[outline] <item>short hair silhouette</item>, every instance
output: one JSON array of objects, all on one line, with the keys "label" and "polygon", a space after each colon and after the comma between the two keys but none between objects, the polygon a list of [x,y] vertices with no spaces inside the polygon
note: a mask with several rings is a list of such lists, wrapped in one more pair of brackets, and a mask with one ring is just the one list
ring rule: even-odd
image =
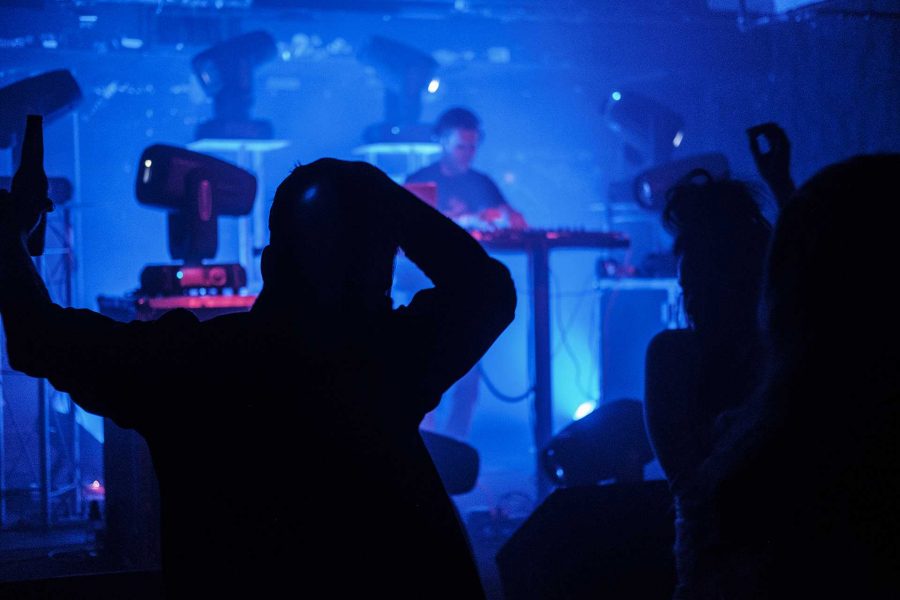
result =
[{"label": "short hair silhouette", "polygon": [[440,137],[454,129],[469,129],[481,131],[481,123],[476,114],[469,110],[461,107],[456,107],[447,110],[439,117],[435,126],[435,134]]},{"label": "short hair silhouette", "polygon": [[769,336],[781,359],[799,353],[823,352],[854,339],[862,344],[852,355],[868,354],[877,361],[872,344],[879,340],[884,349],[893,346],[900,329],[890,316],[895,308],[895,298],[869,286],[889,275],[895,267],[897,254],[896,228],[900,218],[900,203],[896,202],[900,153],[856,157],[824,168],[801,187],[783,212],[777,225],[767,269],[767,285],[764,308]]},{"label": "short hair silhouette", "polygon": [[360,177],[322,179],[322,172],[338,162],[331,159],[321,159],[311,164],[296,167],[277,189],[269,216],[270,242],[271,249],[263,259],[263,275],[267,284],[300,276],[306,278],[309,285],[317,286],[329,279],[343,299],[354,304],[389,304],[394,262],[399,242],[395,221],[389,218],[384,209],[377,210],[378,196],[386,190],[366,188],[361,182],[372,184],[375,167],[361,162],[347,164],[343,167],[358,172]]}]

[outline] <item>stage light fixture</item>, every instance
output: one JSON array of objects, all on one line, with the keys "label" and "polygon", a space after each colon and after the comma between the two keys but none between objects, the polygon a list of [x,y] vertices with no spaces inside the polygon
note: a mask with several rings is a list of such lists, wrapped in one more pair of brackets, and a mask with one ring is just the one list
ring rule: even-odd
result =
[{"label": "stage light fixture", "polygon": [[570,424],[555,436],[541,452],[541,460],[544,470],[551,481],[560,486],[591,485],[607,480],[622,482],[643,480],[643,466],[652,460],[654,456],[648,440],[644,424],[642,403],[636,400],[622,399],[599,404],[596,409]]},{"label": "stage light fixture", "polygon": [[[70,70],[55,70],[21,80],[0,89],[0,148],[12,148],[13,164],[19,164],[25,130],[26,116],[30,114],[41,115],[45,126],[72,111],[82,99],[82,93]],[[60,177],[50,177],[48,195],[56,204],[62,204],[70,200],[73,194],[73,185],[68,179]],[[11,178],[3,176],[0,180],[0,189],[10,189]]]},{"label": "stage light fixture", "polygon": [[642,95],[632,92],[616,90],[607,98],[602,107],[602,114],[608,126],[622,137],[630,150],[630,154],[640,158],[642,163],[657,164],[669,160],[674,149],[682,144],[684,137],[684,122],[681,116],[657,101]]},{"label": "stage light fixture", "polygon": [[714,180],[728,179],[730,172],[730,166],[727,157],[720,153],[705,153],[670,162],[648,169],[637,176],[633,181],[631,188],[635,202],[647,210],[660,210],[665,206],[667,191],[681,181],[693,171],[702,171],[706,173]]},{"label": "stage light fixture", "polygon": [[143,204],[166,209],[168,213],[168,244],[171,257],[176,260],[182,260],[189,265],[198,265],[205,259],[215,258],[218,241],[218,217],[223,215],[236,216],[247,215],[252,209],[256,193],[256,177],[247,171],[221,160],[181,148],[164,145],[154,145],[145,149],[140,158],[136,186],[137,200]]},{"label": "stage light fixture", "polygon": [[426,92],[437,93],[441,82],[434,76],[438,66],[437,62],[429,55],[405,44],[375,35],[357,54],[358,61],[375,69],[384,86],[384,122],[368,126],[363,135],[365,143],[396,142],[430,142],[432,135],[431,125],[419,123],[422,107],[422,95]]},{"label": "stage light fixture", "polygon": [[82,93],[70,70],[55,70],[21,80],[0,89],[0,148],[13,148],[15,164],[19,159],[18,154],[27,114],[41,115],[45,126],[70,112],[82,100]]},{"label": "stage light fixture", "polygon": [[264,31],[255,31],[229,39],[202,52],[192,59],[192,68],[206,94],[213,98],[215,117],[198,125],[196,132],[197,139],[213,138],[226,139],[269,139],[273,137],[273,129],[270,121],[250,119],[250,110],[254,101],[253,86],[254,69],[275,57],[277,49],[273,37]]}]

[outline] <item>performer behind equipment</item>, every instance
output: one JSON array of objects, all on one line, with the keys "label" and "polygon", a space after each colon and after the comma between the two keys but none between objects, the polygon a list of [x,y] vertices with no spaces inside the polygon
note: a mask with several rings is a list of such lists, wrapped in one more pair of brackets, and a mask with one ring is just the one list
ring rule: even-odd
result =
[{"label": "performer behind equipment", "polygon": [[[489,176],[472,168],[478,146],[484,136],[478,116],[468,109],[457,107],[444,111],[434,127],[442,148],[440,160],[407,176],[407,183],[435,182],[437,190],[437,209],[464,227],[479,229],[494,229],[507,228],[517,230],[527,229],[528,225],[523,215],[507,203],[498,187]],[[434,414],[429,414],[424,423],[425,429],[435,429],[459,439],[465,439],[468,435],[479,389],[480,378],[477,365],[452,387],[449,414],[441,426],[436,426]]]},{"label": "performer behind equipment", "polygon": [[480,142],[483,137],[479,118],[469,110],[457,107],[448,110],[441,115],[434,129],[441,145],[442,153],[438,161],[408,176],[407,183],[434,182],[437,187],[438,200],[437,209],[463,225],[479,223],[491,228],[507,227],[518,230],[526,229],[528,225],[522,214],[508,204],[497,186],[488,175],[471,168]]}]

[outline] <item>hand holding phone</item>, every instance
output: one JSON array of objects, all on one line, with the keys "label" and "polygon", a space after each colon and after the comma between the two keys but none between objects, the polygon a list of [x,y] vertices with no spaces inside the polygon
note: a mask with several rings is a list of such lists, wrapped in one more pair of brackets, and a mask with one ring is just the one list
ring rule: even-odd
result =
[{"label": "hand holding phone", "polygon": [[780,126],[772,121],[751,127],[747,131],[751,152],[760,175],[770,187],[781,205],[793,191],[794,186],[790,173],[790,144],[788,136]]}]

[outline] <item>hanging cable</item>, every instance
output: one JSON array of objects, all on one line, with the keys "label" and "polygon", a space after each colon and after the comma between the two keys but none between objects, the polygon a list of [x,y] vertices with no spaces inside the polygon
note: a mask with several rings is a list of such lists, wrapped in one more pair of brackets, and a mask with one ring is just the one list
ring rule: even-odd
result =
[{"label": "hanging cable", "polygon": [[533,394],[535,386],[533,382],[526,391],[520,394],[514,395],[507,394],[499,390],[493,382],[480,361],[477,366],[478,372],[490,393],[503,402],[516,403],[527,399]]}]

